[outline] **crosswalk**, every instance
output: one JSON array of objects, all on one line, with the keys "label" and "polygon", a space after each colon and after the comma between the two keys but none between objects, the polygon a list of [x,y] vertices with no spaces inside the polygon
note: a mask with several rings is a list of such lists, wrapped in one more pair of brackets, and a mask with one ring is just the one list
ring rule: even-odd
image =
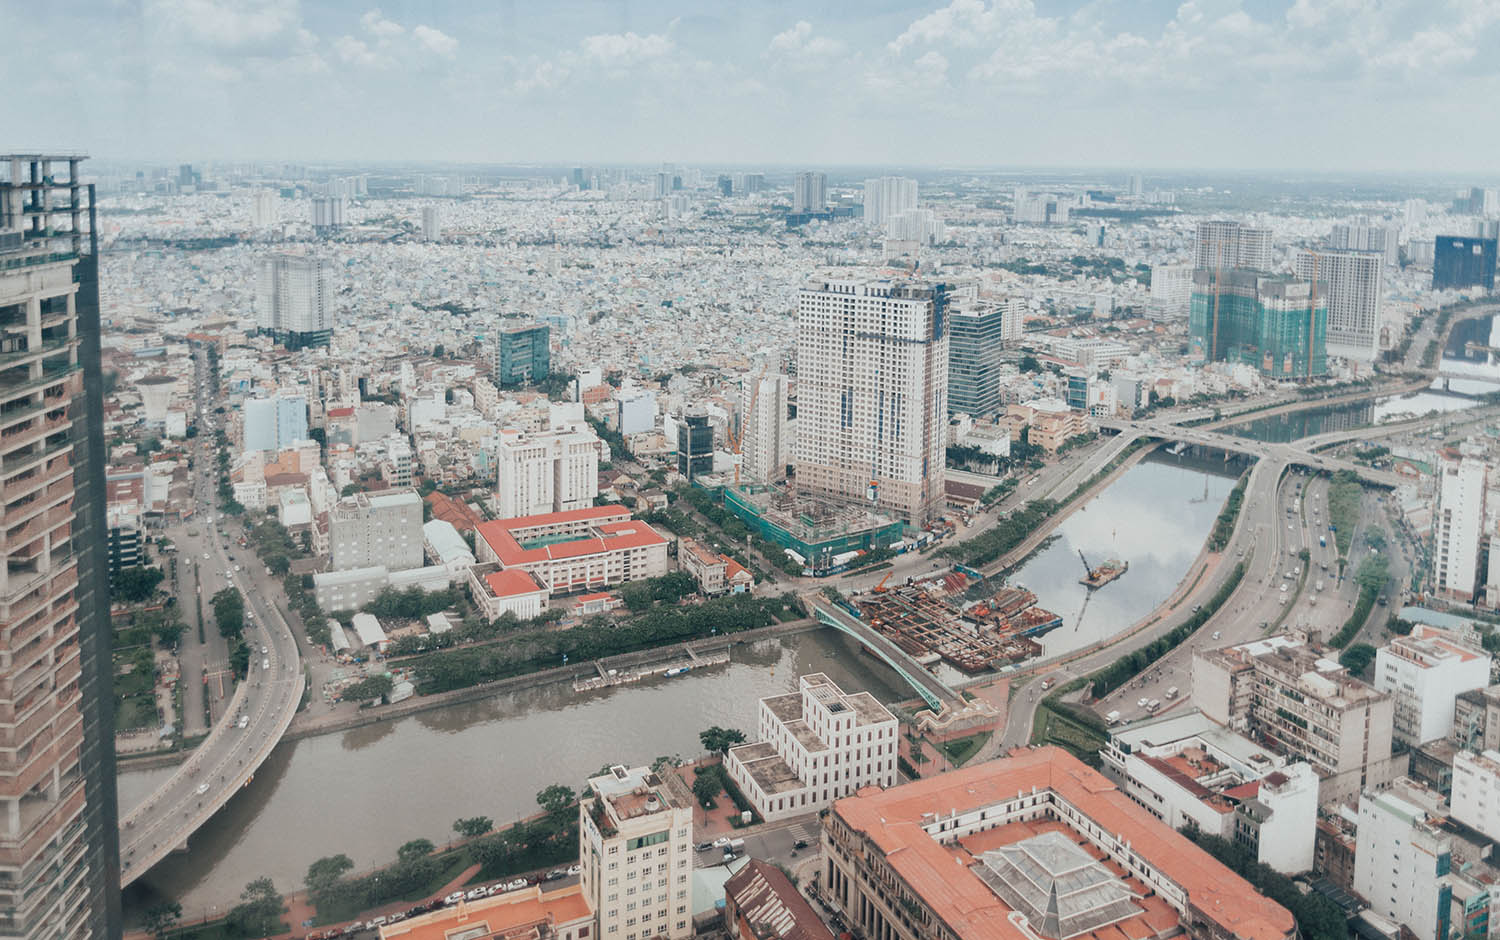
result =
[{"label": "crosswalk", "polygon": [[794,840],[804,840],[811,845],[817,843],[820,837],[819,832],[819,827],[814,823],[802,823],[788,828],[787,832],[791,835]]}]

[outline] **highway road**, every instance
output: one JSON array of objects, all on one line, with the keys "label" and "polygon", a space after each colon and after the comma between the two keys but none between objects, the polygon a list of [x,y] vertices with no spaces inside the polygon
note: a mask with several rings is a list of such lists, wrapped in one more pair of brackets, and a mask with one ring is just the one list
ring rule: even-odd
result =
[{"label": "highway road", "polygon": [[247,782],[279,740],[295,713],[306,684],[296,640],[280,611],[266,599],[274,595],[261,589],[246,590],[247,572],[235,573],[222,517],[215,537],[216,514],[212,508],[215,456],[208,442],[212,437],[206,404],[214,399],[201,376],[198,392],[198,427],[203,430],[195,460],[198,471],[194,497],[200,501],[204,538],[212,547],[194,559],[206,609],[217,580],[214,571],[241,590],[246,600],[245,640],[253,648],[248,676],[239,684],[226,711],[203,742],[162,786],[123,818],[120,829],[122,886],[130,884],[173,850],[185,847],[191,834]]}]

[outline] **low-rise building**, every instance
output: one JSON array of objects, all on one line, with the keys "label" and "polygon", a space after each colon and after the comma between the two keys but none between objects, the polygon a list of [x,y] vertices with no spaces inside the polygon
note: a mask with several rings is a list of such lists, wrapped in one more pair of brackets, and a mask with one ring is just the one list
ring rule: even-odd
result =
[{"label": "low-rise building", "polygon": [[595,915],[599,940],[646,940],[660,935],[675,940],[691,936],[693,856],[692,839],[693,812],[691,795],[677,777],[664,780],[649,768],[615,766],[606,774],[588,779],[588,793],[580,803],[580,889]]},{"label": "low-rise building", "polygon": [[467,582],[472,599],[486,619],[492,621],[509,612],[519,619],[527,620],[540,615],[546,604],[548,592],[530,573],[522,569],[501,569],[497,564],[472,566],[467,571]]},{"label": "low-rise building", "polygon": [[597,940],[593,914],[578,884],[551,890],[544,884],[514,890],[445,908],[381,927],[379,940],[516,940],[521,937],[536,940]]},{"label": "low-rise building", "polygon": [[725,758],[725,767],[732,779],[762,818],[767,821],[815,812],[835,800],[868,785],[894,786],[899,732],[897,719],[868,692],[845,694],[826,674],[817,673],[801,677],[798,692],[760,699],[758,715],[758,741],[730,748]]},{"label": "low-rise building", "polygon": [[816,912],[781,869],[769,863],[753,858],[725,882],[724,926],[731,940],[833,940],[833,936]]},{"label": "low-rise building", "polygon": [[642,521],[632,519],[628,510],[617,504],[487,522],[478,527],[477,554],[480,564],[497,563],[501,569],[520,569],[530,572],[551,595],[594,591],[630,581],[662,576],[668,572],[668,540]]},{"label": "low-rise building", "polygon": [[823,890],[862,935],[890,940],[1035,940],[1039,938],[1160,937],[1179,932],[1194,940],[1292,940],[1298,929],[1289,911],[1260,894],[1241,877],[1121,793],[1109,780],[1057,747],[1039,747],[889,789],[870,789],[835,802],[823,821]]},{"label": "low-rise building", "polygon": [[326,612],[359,609],[374,600],[389,584],[389,571],[383,566],[366,567],[318,573],[314,575],[314,598],[320,609]]},{"label": "low-rise building", "polygon": [[1314,860],[1314,833],[1318,804],[1318,777],[1306,763],[1293,763],[1195,710],[1137,722],[1113,733],[1100,753],[1103,773],[1141,806],[1173,828],[1202,831],[1252,848],[1261,862],[1288,874],[1310,870]]},{"label": "low-rise building", "polygon": [[1453,818],[1492,839],[1500,840],[1500,752],[1487,750],[1479,754],[1462,750],[1454,755],[1451,800],[1451,813]]}]

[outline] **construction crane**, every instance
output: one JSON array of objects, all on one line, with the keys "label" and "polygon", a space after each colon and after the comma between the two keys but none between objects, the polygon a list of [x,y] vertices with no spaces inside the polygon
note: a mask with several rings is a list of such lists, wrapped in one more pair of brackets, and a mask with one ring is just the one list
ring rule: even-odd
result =
[{"label": "construction crane", "polygon": [[1088,562],[1082,551],[1078,549],[1078,554],[1085,568],[1086,574],[1089,578],[1094,576],[1094,568]]},{"label": "construction crane", "polygon": [[891,571],[887,571],[885,575],[881,579],[878,584],[873,587],[872,592],[875,593],[882,593],[886,590],[884,586],[892,573]]}]

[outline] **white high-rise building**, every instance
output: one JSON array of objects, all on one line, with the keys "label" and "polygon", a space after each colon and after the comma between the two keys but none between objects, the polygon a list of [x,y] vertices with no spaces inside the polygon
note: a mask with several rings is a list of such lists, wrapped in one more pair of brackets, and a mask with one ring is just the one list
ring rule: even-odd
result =
[{"label": "white high-rise building", "polygon": [[328,233],[344,227],[346,222],[347,199],[343,196],[317,196],[312,199],[312,226],[317,233]]},{"label": "white high-rise building", "polygon": [[1378,650],[1375,663],[1375,687],[1379,691],[1388,693],[1394,702],[1392,738],[1412,748],[1447,736],[1452,732],[1456,697],[1463,692],[1486,688],[1489,684],[1490,656],[1482,651],[1461,645],[1449,631],[1418,624],[1409,636],[1397,636]]},{"label": "white high-rise building", "polygon": [[1193,266],[1189,264],[1152,264],[1151,271],[1150,296],[1148,310],[1150,317],[1157,320],[1186,319],[1189,313],[1193,283]]},{"label": "white high-rise building", "polygon": [[502,430],[497,453],[497,502],[500,517],[506,519],[591,507],[598,492],[599,439],[592,431],[582,427],[528,433],[514,429]]},{"label": "white high-rise building", "polygon": [[1493,750],[1486,750],[1479,754],[1462,749],[1455,754],[1450,804],[1453,818],[1485,835],[1492,840],[1500,840],[1500,754]]},{"label": "white high-rise building", "polygon": [[1263,228],[1256,228],[1231,220],[1202,221],[1197,224],[1194,251],[1194,265],[1196,269],[1215,270],[1248,269],[1256,271],[1271,271],[1272,261],[1271,230]]},{"label": "white high-rise building", "polygon": [[780,374],[757,377],[746,377],[742,380],[739,411],[741,423],[740,432],[740,451],[743,458],[742,479],[754,482],[771,482],[785,478],[787,465],[791,460],[791,423],[788,417],[788,376]]},{"label": "white high-rise building", "polygon": [[1127,195],[1134,197],[1140,197],[1144,191],[1144,180],[1142,174],[1132,174],[1128,177],[1127,188]]},{"label": "white high-rise building", "polygon": [[392,572],[422,567],[424,563],[424,543],[422,499],[414,489],[393,489],[376,492],[359,492],[338,501],[330,515],[330,540],[331,568],[340,571],[381,566]]},{"label": "white high-rise building", "polygon": [[921,525],[944,507],[948,350],[945,287],[914,281],[831,279],[812,282],[799,291],[798,372],[799,403],[796,460],[798,486],[810,492],[890,510]]},{"label": "white high-rise building", "polygon": [[826,174],[819,172],[799,172],[794,176],[792,195],[792,213],[821,212],[826,207],[826,197],[827,179]]},{"label": "white high-rise building", "polygon": [[1335,224],[1332,228],[1328,240],[1329,247],[1337,251],[1374,252],[1381,255],[1386,265],[1395,266],[1399,261],[1399,229],[1394,226],[1372,224],[1367,217],[1359,217],[1355,222]]},{"label": "white high-rise building", "polygon": [[277,206],[278,198],[277,194],[270,190],[257,190],[253,197],[251,207],[251,223],[254,228],[265,228],[274,224],[278,218]]},{"label": "white high-rise building", "polygon": [[1480,545],[1485,514],[1485,492],[1488,467],[1483,460],[1466,456],[1456,460],[1444,458],[1441,462],[1437,505],[1433,520],[1434,542],[1434,580],[1439,594],[1457,600],[1471,600],[1478,586],[1478,572]]},{"label": "white high-rise building", "polygon": [[1328,354],[1369,363],[1374,361],[1379,352],[1384,261],[1381,254],[1361,251],[1313,251],[1298,249],[1293,267],[1300,278],[1327,286],[1325,295],[1328,310],[1326,340]]},{"label": "white high-rise building", "polygon": [[304,395],[279,394],[269,398],[247,398],[242,405],[244,451],[280,451],[308,438],[308,404]]},{"label": "white high-rise building", "polygon": [[435,206],[427,206],[422,209],[422,237],[425,242],[435,242],[441,238],[441,221],[439,209]]},{"label": "white high-rise building", "polygon": [[898,241],[910,241],[925,245],[931,245],[943,241],[945,237],[944,223],[930,209],[912,208],[891,217],[887,220],[887,238]]},{"label": "white high-rise building", "polygon": [[891,218],[918,207],[918,185],[915,179],[888,176],[868,179],[864,182],[864,218],[867,224],[884,227]]},{"label": "white high-rise building", "polygon": [[302,255],[279,253],[260,259],[256,290],[256,319],[259,332],[271,335],[291,349],[313,346],[327,346],[331,337],[332,319],[329,307],[331,296],[327,267],[323,259]]},{"label": "white high-rise building", "polygon": [[1406,926],[1421,940],[1448,940],[1451,903],[1443,878],[1451,868],[1451,840],[1423,810],[1390,792],[1364,791],[1359,799],[1353,891],[1366,901],[1374,912]]},{"label": "white high-rise building", "polygon": [[674,778],[663,779],[648,767],[613,766],[606,774],[588,779],[589,792],[579,801],[580,881],[582,892],[597,920],[596,937],[600,940],[647,940],[658,937],[681,940],[692,936],[693,800],[686,787]]}]

